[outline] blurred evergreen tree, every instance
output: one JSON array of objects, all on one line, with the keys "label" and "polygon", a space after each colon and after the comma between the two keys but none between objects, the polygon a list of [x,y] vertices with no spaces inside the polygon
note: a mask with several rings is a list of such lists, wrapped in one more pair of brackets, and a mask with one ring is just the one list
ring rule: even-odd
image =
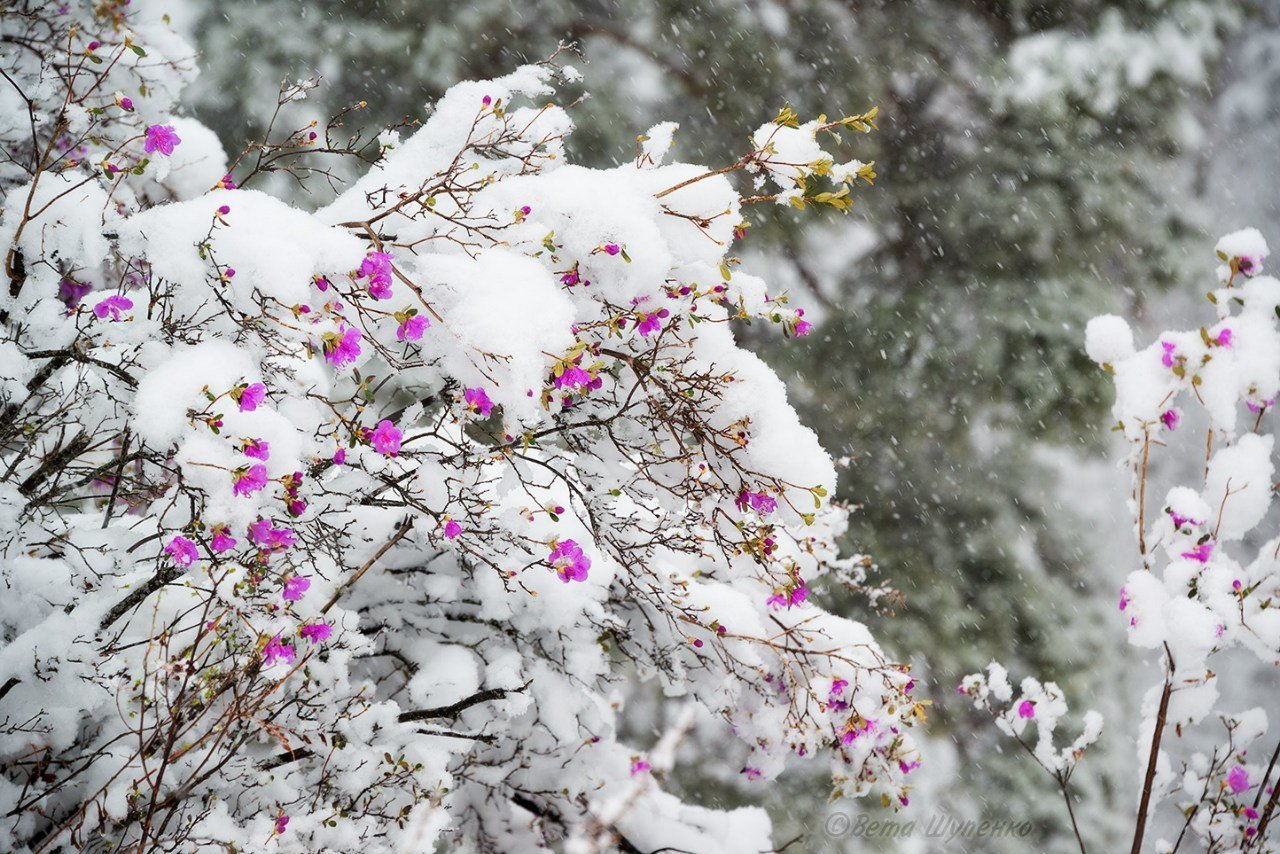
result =
[{"label": "blurred evergreen tree", "polygon": [[[1100,577],[1094,532],[1102,522],[1064,474],[1102,447],[1105,384],[1081,351],[1086,319],[1177,281],[1182,242],[1197,232],[1176,156],[1197,138],[1191,109],[1209,98],[1212,64],[1245,8],[1216,0],[610,0],[472,0],[463,4],[397,0],[227,0],[208,7],[193,31],[209,57],[196,93],[201,115],[234,147],[259,136],[274,105],[237,81],[323,73],[328,83],[311,106],[317,116],[365,100],[371,125],[412,116],[457,79],[497,75],[550,54],[560,40],[581,42],[589,99],[574,110],[579,127],[569,142],[577,162],[611,164],[631,158],[635,136],[657,120],[679,121],[675,157],[724,162],[743,151],[744,137],[787,102],[804,118],[880,107],[880,132],[858,139],[851,155],[877,162],[880,187],[860,194],[853,214],[803,236],[791,211],[756,204],[744,249],[768,254],[795,283],[790,297],[822,322],[800,343],[761,334],[755,346],[790,378],[795,399],[828,448],[851,459],[842,482],[843,498],[862,505],[848,534],[850,548],[871,554],[906,602],[892,617],[849,603],[895,654],[913,657],[937,707],[934,732],[950,734],[958,754],[956,778],[936,804],[978,818],[1028,817],[1042,825],[1044,837],[1006,841],[1009,850],[1056,849],[1065,843],[1059,794],[1019,756],[972,761],[991,736],[952,695],[960,675],[983,667],[995,654],[1084,698],[1118,673],[1113,654],[1124,643],[1110,604],[1120,576]],[[1086,765],[1096,784],[1086,794],[1130,812],[1111,771]],[[779,794],[797,828],[813,818],[815,808]],[[1128,747],[1118,761],[1120,787],[1132,786]],[[1109,851],[1111,827],[1087,829]],[[1003,850],[997,840],[978,840],[971,850]],[[777,838],[788,838],[784,809]]]}]

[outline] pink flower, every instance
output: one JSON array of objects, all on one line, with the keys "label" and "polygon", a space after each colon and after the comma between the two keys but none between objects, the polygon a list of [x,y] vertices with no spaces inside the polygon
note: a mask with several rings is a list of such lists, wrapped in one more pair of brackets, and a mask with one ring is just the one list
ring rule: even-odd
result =
[{"label": "pink flower", "polygon": [[383,252],[371,251],[362,262],[357,274],[357,278],[369,278],[369,292],[375,299],[382,300],[392,298],[392,255]]},{"label": "pink flower", "polygon": [[1215,342],[1220,346],[1229,347],[1232,345],[1233,335],[1231,328],[1224,328],[1218,335]]},{"label": "pink flower", "polygon": [[788,598],[788,607],[794,607],[798,606],[806,601],[809,592],[807,586],[802,582],[793,588]]},{"label": "pink flower", "polygon": [[246,439],[243,445],[243,452],[246,456],[264,461],[269,458],[269,443],[264,440],[258,439]]},{"label": "pink flower", "polygon": [[287,828],[291,817],[287,815],[280,815],[275,822],[275,834],[283,834]]},{"label": "pink flower", "polygon": [[1122,612],[1126,610],[1130,602],[1130,600],[1127,594],[1127,588],[1122,587],[1120,591],[1119,608]]},{"label": "pink flower", "polygon": [[300,631],[301,636],[313,644],[318,644],[323,642],[331,636],[332,632],[332,626],[327,623],[322,622],[303,625]]},{"label": "pink flower", "polygon": [[415,314],[408,317],[398,325],[396,335],[398,341],[417,341],[421,339],[425,330],[430,327],[430,321],[423,315]]},{"label": "pink flower", "polygon": [[403,435],[390,420],[382,420],[373,431],[368,432],[368,438],[376,451],[387,456],[399,456]]},{"label": "pink flower", "polygon": [[132,112],[134,109],[134,105],[131,98],[122,95],[117,101],[118,106],[123,110],[127,112]]},{"label": "pink flower", "polygon": [[581,582],[586,580],[591,563],[573,539],[567,539],[555,544],[547,560],[550,565],[554,568],[563,582],[577,581]]},{"label": "pink flower", "polygon": [[603,246],[604,251],[611,256],[617,256],[621,250],[621,247],[615,243],[608,243]]},{"label": "pink flower", "polygon": [[277,528],[271,520],[263,518],[249,525],[249,536],[252,542],[260,548],[264,553],[269,554],[285,550],[291,547],[296,543],[296,537],[290,528]]},{"label": "pink flower", "polygon": [[813,324],[803,319],[804,309],[796,309],[796,318],[794,326],[794,333],[796,337],[806,337],[810,332]]},{"label": "pink flower", "polygon": [[228,551],[234,548],[237,544],[237,540],[231,536],[226,526],[220,525],[214,529],[211,541],[210,546],[214,552],[220,553]]},{"label": "pink flower", "polygon": [[233,488],[233,493],[238,496],[247,497],[265,488],[268,480],[268,474],[265,465],[256,464],[246,469],[237,469],[233,474],[234,481]]},{"label": "pink flower", "polygon": [[335,451],[332,460],[335,465],[340,466],[345,464],[346,460],[346,448],[340,448]]},{"label": "pink flower", "polygon": [[1173,431],[1177,429],[1181,421],[1182,413],[1178,407],[1173,407],[1163,412],[1160,417],[1160,420],[1167,430]]},{"label": "pink flower", "polygon": [[448,519],[444,527],[444,535],[446,539],[452,540],[457,538],[462,532],[462,526],[456,520]]},{"label": "pink flower", "polygon": [[1160,341],[1163,350],[1162,363],[1165,367],[1173,367],[1176,350],[1176,344],[1172,342]]},{"label": "pink flower", "polygon": [[145,135],[144,151],[148,153],[158,152],[167,156],[172,154],[174,149],[181,141],[173,127],[168,125],[153,125],[146,128]]},{"label": "pink flower", "polygon": [[339,331],[325,336],[324,347],[324,357],[336,368],[341,368],[355,361],[361,354],[360,342],[363,337],[359,329],[347,327],[341,327]]},{"label": "pink flower", "polygon": [[1018,717],[1025,719],[1030,719],[1035,717],[1035,708],[1033,703],[1028,700],[1023,700],[1018,707]]},{"label": "pink flower", "polygon": [[776,510],[777,506],[776,500],[763,492],[750,492],[743,489],[735,500],[736,507],[743,511],[750,507],[761,515],[772,513]]},{"label": "pink flower", "polygon": [[1208,540],[1181,554],[1182,558],[1193,560],[1203,563],[1207,563],[1216,544],[1213,540]]},{"label": "pink flower", "polygon": [[83,299],[93,288],[92,284],[80,283],[68,278],[63,278],[59,285],[58,298],[70,310],[77,308]]},{"label": "pink flower", "polygon": [[163,550],[169,555],[176,566],[183,568],[189,567],[198,559],[199,555],[196,544],[183,536],[177,535],[172,538]]},{"label": "pink flower", "polygon": [[636,759],[632,761],[630,773],[632,777],[647,773],[651,770],[651,765],[649,762],[642,759]]},{"label": "pink flower", "polygon": [[292,576],[285,582],[281,596],[287,601],[299,601],[304,595],[311,585],[310,579],[302,576]]},{"label": "pink flower", "polygon": [[263,651],[264,665],[269,666],[277,661],[281,661],[287,664],[294,661],[296,653],[292,646],[282,643],[280,636],[276,635],[266,646]]},{"label": "pink flower", "polygon": [[592,382],[592,377],[588,372],[580,367],[574,365],[568,367],[558,376],[554,380],[554,384],[556,388],[566,388],[575,389],[590,385]]},{"label": "pink flower", "polygon": [[113,294],[100,301],[94,306],[93,311],[98,319],[106,319],[109,315],[112,322],[119,322],[122,318],[122,312],[134,308],[134,303],[128,298],[119,294]]},{"label": "pink flower", "polygon": [[1248,773],[1244,766],[1237,764],[1229,773],[1227,777],[1227,782],[1233,794],[1239,794],[1248,790],[1251,786]]},{"label": "pink flower", "polygon": [[759,779],[763,776],[762,772],[757,768],[748,766],[742,769],[741,773],[747,777],[747,779],[753,781]]},{"label": "pink flower", "polygon": [[788,607],[789,599],[785,593],[776,592],[766,599],[766,605],[772,610],[777,610],[783,608]]},{"label": "pink flower", "polygon": [[1169,513],[1171,520],[1176,529],[1180,529],[1188,525],[1197,526],[1203,523],[1190,517],[1184,516],[1170,509]]},{"label": "pink flower", "polygon": [[266,397],[266,388],[264,384],[259,382],[248,385],[241,390],[238,398],[239,408],[241,412],[250,412],[254,411],[262,404]]},{"label": "pink flower", "polygon": [[492,411],[493,405],[485,390],[481,388],[466,388],[464,391],[464,399],[468,410],[479,414],[484,417],[488,417]]},{"label": "pink flower", "polygon": [[661,319],[668,317],[670,312],[666,309],[661,310],[647,314],[641,314],[637,329],[642,337],[647,337],[652,334],[661,330]]},{"label": "pink flower", "polygon": [[1263,261],[1262,257],[1257,257],[1243,256],[1237,259],[1237,270],[1247,277],[1252,277],[1261,269]]},{"label": "pink flower", "polygon": [[570,286],[579,285],[580,277],[576,266],[575,269],[562,275],[560,280],[563,285]]}]

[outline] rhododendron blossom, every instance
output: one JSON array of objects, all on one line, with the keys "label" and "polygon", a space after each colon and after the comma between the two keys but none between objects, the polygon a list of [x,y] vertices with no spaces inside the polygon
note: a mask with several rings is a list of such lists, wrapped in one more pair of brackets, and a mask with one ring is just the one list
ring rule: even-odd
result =
[{"label": "rhododendron blossom", "polygon": [[[359,110],[328,120],[306,96],[315,81],[289,81],[279,93],[280,122],[237,157],[180,100],[197,58],[148,0],[25,5],[0,19],[6,97],[20,119],[0,124],[0,231],[6,263],[0,310],[0,520],[0,724],[0,791],[8,792],[0,851],[510,851],[684,848],[721,853],[775,848],[768,815],[757,806],[728,811],[677,798],[675,737],[652,737],[653,721],[685,721],[671,731],[718,739],[717,769],[755,797],[791,763],[824,763],[835,797],[908,804],[925,704],[909,696],[910,669],[885,655],[865,625],[827,610],[829,589],[884,593],[865,581],[870,559],[841,553],[849,511],[831,500],[838,468],[790,403],[782,379],[737,341],[748,320],[781,325],[778,290],[727,253],[754,197],[787,192],[845,198],[850,188],[818,141],[804,165],[786,165],[769,135],[795,129],[770,120],[727,164],[666,163],[655,151],[611,168],[586,168],[568,156],[577,74],[554,59],[481,83],[460,83],[397,129],[358,128]],[[329,177],[337,191],[298,207],[271,191]],[[646,711],[626,702],[619,686],[640,680],[654,699]],[[850,116],[822,133],[861,146]],[[1233,320],[1234,346],[1214,353],[1244,353],[1253,333]],[[89,60],[87,34],[106,40]]]}]

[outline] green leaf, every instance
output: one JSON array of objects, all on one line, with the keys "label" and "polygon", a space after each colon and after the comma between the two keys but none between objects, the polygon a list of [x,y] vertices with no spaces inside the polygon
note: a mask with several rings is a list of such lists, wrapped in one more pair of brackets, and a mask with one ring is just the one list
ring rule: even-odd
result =
[{"label": "green leaf", "polygon": [[137,45],[130,45],[130,49],[139,57],[144,57],[147,55],[144,49]]}]

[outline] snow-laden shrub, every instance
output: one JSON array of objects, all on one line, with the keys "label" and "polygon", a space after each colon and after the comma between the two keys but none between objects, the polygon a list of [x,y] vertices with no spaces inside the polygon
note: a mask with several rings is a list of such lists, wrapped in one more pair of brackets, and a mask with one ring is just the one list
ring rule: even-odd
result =
[{"label": "snow-laden shrub", "polygon": [[[1168,802],[1174,835],[1156,840],[1150,850],[1278,851],[1275,830],[1280,791],[1280,745],[1267,744],[1268,714],[1262,707],[1232,713],[1219,707],[1222,683],[1250,678],[1236,649],[1250,652],[1266,665],[1280,664],[1280,539],[1259,529],[1270,513],[1275,484],[1275,437],[1270,428],[1280,386],[1280,280],[1261,272],[1270,250],[1260,232],[1251,228],[1227,234],[1217,243],[1217,281],[1207,295],[1215,315],[1198,328],[1165,331],[1143,349],[1135,349],[1133,333],[1123,319],[1110,315],[1093,318],[1087,329],[1086,350],[1115,379],[1114,428],[1129,444],[1123,465],[1130,471],[1138,564],[1120,587],[1118,607],[1132,647],[1158,655],[1163,678],[1146,692],[1141,705],[1135,765],[1140,790],[1131,851],[1142,852],[1159,805]],[[993,714],[1000,729],[1020,742],[1057,781],[1070,808],[1069,780],[1085,750],[1101,732],[1101,715],[1086,713],[1078,740],[1060,751],[1053,747],[1053,732],[1068,710],[1060,688],[1027,677],[1015,697],[1004,668],[994,662],[985,674],[970,674],[958,689]],[[1160,501],[1150,487],[1157,457],[1166,450],[1179,454],[1195,474],[1192,483],[1172,487]],[[1212,750],[1173,750],[1177,739],[1212,718],[1222,731],[1201,736]],[[1038,740],[1034,748],[1022,735],[1034,724]],[[1198,427],[1206,433],[1187,442],[1184,434]]]},{"label": "snow-laden shrub", "polygon": [[778,377],[735,342],[732,322],[759,318],[802,336],[809,323],[728,254],[742,222],[733,172],[755,174],[757,200],[848,207],[848,185],[874,176],[866,163],[839,164],[818,145],[819,133],[867,129],[874,114],[802,124],[787,110],[754,135],[755,149],[725,170],[662,161],[670,128],[653,133],[633,164],[596,171],[565,162],[569,114],[549,101],[563,69],[549,63],[451,89],[413,135],[381,134],[374,168],[329,206],[312,214],[243,187],[268,171],[313,170],[312,152],[370,150],[334,125],[305,127],[259,145],[231,164],[206,128],[173,112],[192,65],[187,48],[162,25],[144,25],[128,3],[105,1],[88,10],[29,1],[4,12],[0,245],[6,262],[0,297],[0,583],[0,849],[428,851],[442,837],[485,849],[530,850],[567,836],[581,848],[752,850],[768,845],[768,820],[758,808],[726,814],[681,803],[661,786],[683,724],[658,746],[618,741],[621,681],[658,678],[669,697],[720,718],[741,747],[701,761],[732,764],[749,781],[773,779],[790,756],[830,758],[838,793],[904,804],[917,755],[908,728],[922,714],[905,667],[888,661],[864,627],[809,602],[807,585],[826,574],[857,586],[866,561],[835,553],[846,511],[829,503],[834,464],[793,412]]}]

